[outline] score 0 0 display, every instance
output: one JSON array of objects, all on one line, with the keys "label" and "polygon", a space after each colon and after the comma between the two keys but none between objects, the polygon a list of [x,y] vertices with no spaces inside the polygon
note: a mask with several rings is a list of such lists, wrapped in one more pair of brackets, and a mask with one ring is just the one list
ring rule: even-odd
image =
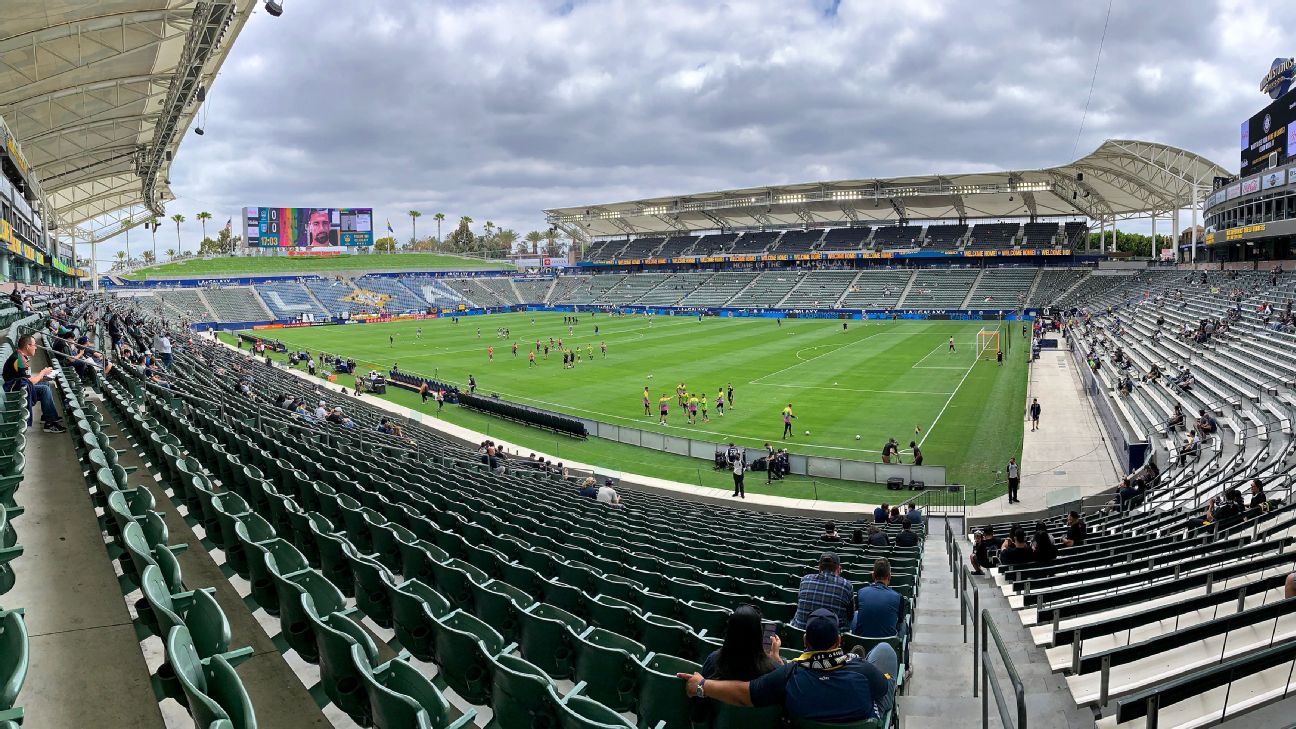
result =
[{"label": "score 0 0 display", "polygon": [[271,248],[289,248],[369,246],[373,244],[372,208],[303,208],[247,207],[244,211],[245,242],[248,247]]}]

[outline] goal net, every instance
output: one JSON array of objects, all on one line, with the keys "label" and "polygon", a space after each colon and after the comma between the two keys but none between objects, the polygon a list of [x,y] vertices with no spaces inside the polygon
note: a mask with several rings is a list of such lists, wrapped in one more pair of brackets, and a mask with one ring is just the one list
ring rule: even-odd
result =
[{"label": "goal net", "polygon": [[995,359],[1000,347],[1000,332],[996,329],[981,329],[977,335],[977,355],[979,359]]}]

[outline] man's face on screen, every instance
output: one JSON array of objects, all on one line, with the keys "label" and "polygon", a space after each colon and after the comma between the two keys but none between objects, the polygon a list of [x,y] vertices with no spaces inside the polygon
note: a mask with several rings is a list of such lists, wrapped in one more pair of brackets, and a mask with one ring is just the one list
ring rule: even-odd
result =
[{"label": "man's face on screen", "polygon": [[328,245],[330,242],[330,220],[327,212],[317,212],[311,214],[307,224],[307,230],[309,239],[311,245]]}]

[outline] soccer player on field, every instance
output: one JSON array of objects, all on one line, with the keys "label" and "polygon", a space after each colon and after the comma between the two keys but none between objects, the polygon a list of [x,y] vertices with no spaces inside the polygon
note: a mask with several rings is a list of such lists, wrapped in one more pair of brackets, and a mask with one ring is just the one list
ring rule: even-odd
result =
[{"label": "soccer player on field", "polygon": [[734,389],[731,382],[729,383],[726,390],[728,406],[732,409],[734,405]]},{"label": "soccer player on field", "polygon": [[642,397],[643,405],[646,417],[651,415],[650,400],[649,390],[645,385]]},{"label": "soccer player on field", "polygon": [[696,424],[698,409],[699,405],[697,396],[691,394],[688,401],[689,420],[690,424]]},{"label": "soccer player on field", "polygon": [[659,399],[659,424],[667,424],[670,398],[664,393]]},{"label": "soccer player on field", "polygon": [[487,351],[488,357],[488,361],[493,361],[493,346],[488,346]]},{"label": "soccer player on field", "polygon": [[600,342],[600,349],[601,353],[604,358],[607,356],[607,348],[605,342]]},{"label": "soccer player on field", "polygon": [[421,341],[422,331],[421,327],[420,327],[416,329],[416,339],[420,339]]},{"label": "soccer player on field", "polygon": [[792,429],[792,420],[796,418],[792,410],[792,404],[790,403],[782,410],[783,430],[783,434],[782,439],[786,439],[793,436]]},{"label": "soccer player on field", "polygon": [[536,366],[535,356],[535,352],[531,351],[529,354],[529,368]]},{"label": "soccer player on field", "polygon": [[955,353],[956,351],[954,338],[951,336],[948,342],[948,353]]},{"label": "soccer player on field", "polygon": [[723,417],[725,413],[724,410],[725,403],[723,390],[719,390],[717,394],[715,405],[719,415]]},{"label": "soccer player on field", "polygon": [[705,423],[709,422],[708,411],[708,398],[706,393],[702,393],[697,399],[697,402],[700,407],[702,422]]},{"label": "soccer player on field", "polygon": [[515,341],[512,345],[512,355],[516,358],[518,355],[518,346],[516,342]]},{"label": "soccer player on field", "polygon": [[592,343],[587,345],[587,355],[588,359],[593,360],[593,356],[594,352]]}]

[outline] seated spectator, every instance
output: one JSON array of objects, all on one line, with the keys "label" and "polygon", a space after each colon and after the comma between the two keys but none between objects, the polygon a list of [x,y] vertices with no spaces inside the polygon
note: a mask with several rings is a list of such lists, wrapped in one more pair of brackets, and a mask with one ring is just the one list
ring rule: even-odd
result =
[{"label": "seated spectator", "polygon": [[844,629],[849,625],[854,613],[854,593],[851,583],[841,576],[841,563],[834,553],[823,553],[818,562],[816,572],[805,576],[801,580],[798,592],[797,609],[790,626],[799,630],[805,629],[810,616],[820,610],[827,609],[838,617],[838,629]]},{"label": "seated spectator", "polygon": [[598,495],[598,489],[596,484],[596,480],[592,477],[586,477],[580,485],[579,496],[588,498],[597,499]]},{"label": "seated spectator", "polygon": [[613,488],[611,479],[607,479],[602,487],[598,489],[596,497],[598,502],[616,506],[620,506],[620,497]]},{"label": "seated spectator", "polygon": [[1063,546],[1068,547],[1080,546],[1084,544],[1087,537],[1087,526],[1081,515],[1078,511],[1072,510],[1067,514],[1067,531],[1065,536],[1062,540]]},{"label": "seated spectator", "polygon": [[1140,495],[1138,490],[1131,482],[1128,478],[1122,478],[1118,493],[1118,497],[1117,501],[1120,511],[1129,511],[1137,502]]},{"label": "seated spectator", "polygon": [[1241,518],[1243,513],[1243,501],[1240,491],[1236,489],[1228,489],[1222,497],[1218,496],[1211,497],[1203,514],[1199,517],[1191,518],[1189,524],[1189,532],[1210,528],[1217,530],[1229,527]]},{"label": "seated spectator", "polygon": [[892,507],[887,521],[888,524],[899,524],[904,521],[904,517],[902,516],[898,507]]},{"label": "seated spectator", "polygon": [[875,561],[872,571],[872,584],[861,588],[857,594],[857,610],[849,632],[855,635],[867,638],[873,638],[897,636],[904,638],[908,629],[903,618],[904,608],[904,601],[901,595],[889,587],[891,579],[891,570],[889,562],[884,558],[880,558]]},{"label": "seated spectator", "polygon": [[1032,543],[1032,548],[1034,555],[1034,561],[1038,563],[1045,564],[1052,563],[1055,559],[1057,555],[1057,547],[1043,522],[1036,524],[1036,529]]},{"label": "seated spectator", "polygon": [[875,525],[869,526],[869,544],[876,546],[890,546],[890,542],[885,532]]},{"label": "seated spectator", "polygon": [[768,644],[764,640],[764,621],[759,608],[754,605],[742,605],[733,611],[728,618],[721,647],[708,655],[703,662],[700,673],[708,680],[751,681],[779,668],[783,663],[779,651],[781,641],[776,632]]},{"label": "seated spectator", "polygon": [[902,523],[902,530],[897,536],[895,542],[896,546],[901,547],[913,547],[918,545],[919,541],[918,537],[912,530],[913,523],[907,520]]},{"label": "seated spectator", "polygon": [[1296,597],[1296,571],[1291,574],[1289,574],[1285,582],[1285,586],[1284,595],[1285,599],[1291,599]]},{"label": "seated spectator", "polygon": [[909,504],[905,515],[905,519],[916,526],[921,526],[923,522],[922,519],[922,514],[919,508],[915,504]]},{"label": "seated spectator", "polygon": [[1195,461],[1200,459],[1202,444],[1201,440],[1197,437],[1197,432],[1194,430],[1189,432],[1188,437],[1179,450],[1179,465],[1184,466],[1190,459]]},{"label": "seated spectator", "polygon": [[887,521],[889,514],[889,505],[883,502],[879,507],[875,508],[873,514],[875,523],[884,523]]},{"label": "seated spectator", "polygon": [[711,698],[722,703],[739,706],[783,706],[786,714],[792,717],[827,723],[848,723],[880,718],[893,709],[895,684],[899,663],[894,649],[887,643],[876,645],[866,657],[842,651],[840,631],[831,610],[817,610],[807,617],[804,638],[806,654],[752,681],[706,680],[700,673],[676,675],[685,680],[685,692],[690,697]]},{"label": "seated spectator", "polygon": [[999,550],[998,559],[1001,566],[1021,565],[1028,564],[1034,561],[1034,553],[1027,542],[1025,529],[1019,526],[1013,528],[1010,538],[1004,540]]},{"label": "seated spectator", "polygon": [[1204,409],[1200,409],[1195,427],[1199,435],[1203,438],[1207,436],[1214,435],[1218,430],[1218,424],[1215,418]]},{"label": "seated spectator", "polygon": [[859,545],[864,543],[864,530],[857,528],[852,533],[851,543],[854,544]]},{"label": "seated spectator", "polygon": [[46,432],[61,433],[66,432],[55,405],[50,385],[44,381],[54,370],[50,367],[46,367],[33,374],[30,369],[30,361],[37,347],[33,334],[20,335],[14,351],[3,365],[3,387],[6,392],[25,390],[26,394],[27,424],[31,425],[35,402],[39,402],[42,410],[42,430]]},{"label": "seated spectator", "polygon": [[820,537],[820,541],[825,542],[840,542],[842,540],[836,529],[834,522],[829,521],[825,523],[823,533]]},{"label": "seated spectator", "polygon": [[1263,490],[1263,485],[1258,478],[1252,480],[1249,487],[1250,491],[1250,500],[1247,507],[1252,510],[1261,510],[1266,508],[1268,502]]},{"label": "seated spectator", "polygon": [[973,574],[980,575],[985,574],[984,570],[995,566],[989,551],[993,543],[993,535],[989,536],[982,530],[978,529],[974,534],[974,548],[970,558]]},{"label": "seated spectator", "polygon": [[376,428],[377,432],[389,435],[394,434],[394,430],[388,419],[384,417],[380,421],[380,422]]}]

